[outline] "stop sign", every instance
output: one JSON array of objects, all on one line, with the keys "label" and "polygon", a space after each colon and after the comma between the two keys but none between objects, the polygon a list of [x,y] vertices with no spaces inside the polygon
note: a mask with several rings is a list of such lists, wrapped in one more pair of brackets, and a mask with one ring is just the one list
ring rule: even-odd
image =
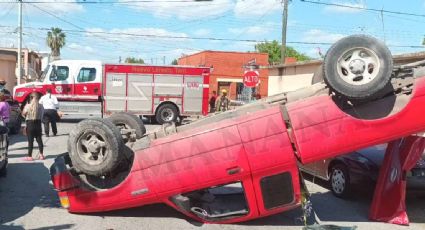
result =
[{"label": "stop sign", "polygon": [[254,71],[250,70],[251,71],[245,71],[244,76],[243,82],[245,86],[251,88],[257,86],[259,83],[259,73],[258,71]]}]

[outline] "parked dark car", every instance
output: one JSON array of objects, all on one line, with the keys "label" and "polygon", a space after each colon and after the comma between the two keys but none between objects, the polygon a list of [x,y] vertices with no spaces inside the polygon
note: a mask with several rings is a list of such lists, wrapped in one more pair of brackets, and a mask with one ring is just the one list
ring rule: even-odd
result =
[{"label": "parked dark car", "polygon": [[[311,175],[329,182],[330,188],[335,196],[343,198],[348,196],[352,192],[352,188],[354,185],[367,184],[375,184],[378,178],[380,166],[381,166],[384,158],[387,145],[386,144],[382,144],[356,151],[349,154],[334,158],[315,162],[301,166],[301,170]],[[421,158],[417,163],[415,167],[407,174],[407,185],[409,189],[425,189],[425,152]]]}]

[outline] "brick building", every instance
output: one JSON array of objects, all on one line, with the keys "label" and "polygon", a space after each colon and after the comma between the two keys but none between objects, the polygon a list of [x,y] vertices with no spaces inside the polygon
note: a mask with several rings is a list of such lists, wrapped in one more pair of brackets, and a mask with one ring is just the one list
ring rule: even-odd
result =
[{"label": "brick building", "polygon": [[205,51],[179,58],[178,63],[180,65],[203,66],[213,67],[213,72],[212,72],[209,85],[210,89],[210,96],[214,90],[218,93],[223,89],[227,89],[230,99],[235,100],[247,101],[252,94],[258,94],[262,97],[267,96],[268,90],[268,69],[259,69],[260,77],[260,83],[256,88],[248,89],[243,85],[243,77],[245,69],[244,67],[249,63],[254,63],[260,66],[268,66],[268,54],[266,53],[229,52],[221,51]]}]

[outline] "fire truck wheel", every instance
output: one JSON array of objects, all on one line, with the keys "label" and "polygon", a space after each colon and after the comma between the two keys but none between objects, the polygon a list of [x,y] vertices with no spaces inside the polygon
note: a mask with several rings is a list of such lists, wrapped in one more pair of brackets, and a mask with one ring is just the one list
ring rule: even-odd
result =
[{"label": "fire truck wheel", "polygon": [[165,123],[176,122],[176,120],[178,116],[178,112],[177,107],[171,104],[163,104],[157,109],[156,116],[156,121],[161,125]]},{"label": "fire truck wheel", "polygon": [[120,132],[117,127],[108,120],[97,118],[93,118],[91,119],[83,120],[70,132],[68,142],[68,151],[74,167],[78,170],[89,175],[96,176],[102,176],[112,172],[119,164],[121,159],[124,157],[120,155],[124,147],[124,144]]},{"label": "fire truck wheel", "polygon": [[143,137],[143,136],[146,132],[146,128],[143,123],[143,122],[140,118],[135,115],[123,112],[118,112],[120,113],[115,113],[111,115],[108,119],[109,120],[120,129],[134,129],[136,134],[136,138],[139,139]]},{"label": "fire truck wheel", "polygon": [[373,100],[382,95],[382,91],[390,81],[393,68],[393,62],[391,53],[387,47],[380,41],[372,37],[363,35],[351,35],[336,42],[328,51],[325,57],[323,67],[324,77],[325,81],[332,90],[344,97],[348,99],[361,100]]}]

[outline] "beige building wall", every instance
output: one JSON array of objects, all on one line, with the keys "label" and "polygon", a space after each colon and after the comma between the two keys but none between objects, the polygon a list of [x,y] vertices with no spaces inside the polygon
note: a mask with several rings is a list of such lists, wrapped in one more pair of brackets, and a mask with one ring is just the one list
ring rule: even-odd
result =
[{"label": "beige building wall", "polygon": [[286,92],[294,91],[301,88],[311,85],[311,82],[313,74],[298,74],[300,75],[296,75],[274,76],[269,76],[268,96],[270,96],[281,93]]},{"label": "beige building wall", "polygon": [[6,80],[7,84],[6,83],[6,87],[11,93],[13,90],[13,88],[16,84],[15,70],[16,64],[15,66],[16,60],[16,55],[2,54],[0,52],[0,78],[2,78]]}]

